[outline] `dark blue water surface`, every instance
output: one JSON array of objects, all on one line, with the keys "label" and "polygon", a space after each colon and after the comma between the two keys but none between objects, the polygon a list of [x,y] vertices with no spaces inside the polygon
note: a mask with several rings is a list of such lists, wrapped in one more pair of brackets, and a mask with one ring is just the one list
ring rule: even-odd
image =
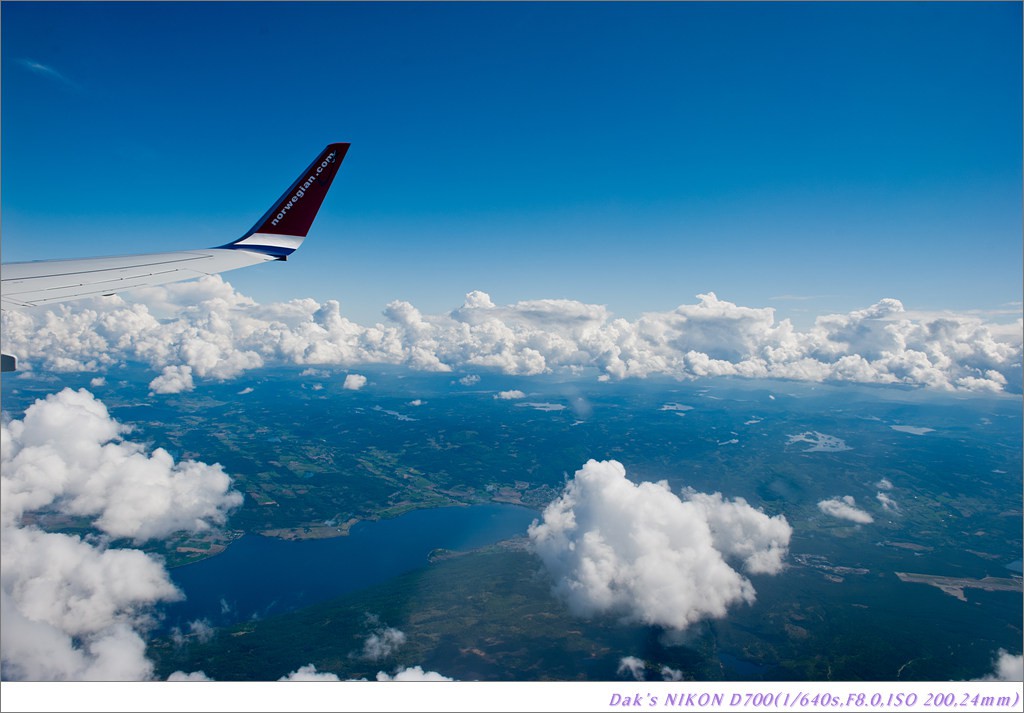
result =
[{"label": "dark blue water surface", "polygon": [[171,570],[171,578],[186,595],[186,600],[166,606],[165,627],[184,626],[189,622],[203,618],[216,627],[281,613],[364,588],[426,565],[428,553],[437,548],[461,550],[479,547],[525,533],[536,512],[519,506],[490,504],[467,507],[451,507],[414,511],[390,520],[357,523],[346,537],[289,541],[255,535],[244,535],[220,555]]}]

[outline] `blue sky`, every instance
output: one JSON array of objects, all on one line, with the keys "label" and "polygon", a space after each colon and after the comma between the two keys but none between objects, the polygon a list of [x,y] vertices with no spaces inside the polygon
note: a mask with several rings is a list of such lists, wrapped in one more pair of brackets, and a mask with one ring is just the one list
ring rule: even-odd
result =
[{"label": "blue sky", "polygon": [[620,317],[671,309],[705,291],[746,306],[772,306],[798,322],[824,312],[853,310],[893,296],[913,310],[1021,310],[1021,3],[377,3],[6,3],[2,4],[2,204],[4,261],[222,245],[247,230],[327,142],[350,141],[353,145],[309,239],[288,265],[267,265],[226,275],[236,287],[262,301],[305,296],[341,300],[343,313],[368,324],[391,299],[407,299],[427,313],[457,308],[468,290],[486,290],[497,304],[537,298],[569,298],[606,305]]}]

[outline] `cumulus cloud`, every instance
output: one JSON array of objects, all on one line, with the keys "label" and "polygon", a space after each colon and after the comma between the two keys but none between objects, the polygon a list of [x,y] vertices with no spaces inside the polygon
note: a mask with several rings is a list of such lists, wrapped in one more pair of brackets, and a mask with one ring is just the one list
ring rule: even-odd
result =
[{"label": "cumulus cloud", "polygon": [[149,388],[152,393],[159,394],[174,394],[194,390],[194,382],[192,376],[192,369],[189,365],[164,366],[161,375],[150,381]]},{"label": "cumulus cloud", "polygon": [[[146,658],[143,633],[152,626],[152,605],[181,597],[161,562],[139,550],[109,547],[109,537],[130,538],[138,542],[183,530],[195,533],[223,523],[227,511],[241,503],[241,495],[230,490],[230,481],[220,467],[192,461],[177,463],[161,448],[148,454],[144,446],[122,439],[127,429],[109,416],[105,406],[86,391],[66,389],[28,407],[23,419],[0,424],[0,529],[0,597],[0,656],[5,677],[14,680],[133,680],[150,678],[153,666]],[[104,536],[85,538],[46,531],[24,521],[26,515],[40,511],[87,517]]]},{"label": "cumulus cloud", "polygon": [[578,616],[610,614],[679,631],[702,619],[724,617],[730,605],[756,600],[752,582],[727,563],[727,559],[754,575],[780,572],[792,532],[783,515],[770,517],[740,499],[725,501],[719,493],[708,495],[685,489],[682,499],[672,492],[665,481],[634,483],[627,479],[625,469],[619,461],[587,461],[528,531],[535,549],[554,580],[554,590]]},{"label": "cumulus cloud", "polygon": [[[1022,331],[975,315],[928,315],[908,313],[897,299],[884,299],[866,309],[818,317],[810,328],[800,332],[787,320],[776,321],[774,308],[740,306],[708,293],[667,312],[649,312],[632,321],[614,317],[606,307],[569,300],[533,300],[498,306],[483,292],[470,292],[462,306],[444,314],[424,314],[408,302],[395,301],[384,307],[385,322],[366,327],[343,317],[338,301],[319,302],[308,298],[264,305],[238,293],[219,276],[140,290],[120,296],[3,314],[4,350],[20,356],[23,368],[70,371],[107,368],[126,361],[143,361],[158,370],[176,366],[179,370],[162,374],[153,389],[188,389],[188,378],[230,379],[267,363],[350,367],[361,364],[402,364],[429,372],[491,368],[507,374],[534,375],[560,370],[595,369],[604,380],[660,375],[683,379],[714,375],[917,385],[948,390],[1001,392],[1008,387],[1019,391],[1022,354]],[[480,378],[473,373],[458,380],[472,386]]]},{"label": "cumulus cloud", "polygon": [[121,439],[127,429],[110,416],[104,404],[83,388],[77,392],[67,388],[29,407],[23,420],[13,420],[3,425],[2,478],[3,522],[10,525],[28,511],[53,505],[72,515],[96,517],[94,525],[111,536],[131,538],[138,542],[184,530],[201,531],[224,523],[227,511],[242,504],[242,494],[230,489],[231,481],[220,466],[193,461],[176,462],[160,447],[148,455],[142,445]]},{"label": "cumulus cloud", "polygon": [[393,654],[406,640],[406,635],[398,629],[389,627],[381,627],[369,635],[364,642],[362,658],[375,661],[385,658]]},{"label": "cumulus cloud", "polygon": [[666,665],[660,667],[660,673],[665,681],[679,681],[683,680],[683,672],[677,669],[673,669]]},{"label": "cumulus cloud", "polygon": [[202,671],[192,672],[186,673],[182,671],[174,671],[167,679],[168,682],[195,682],[212,681],[215,680],[210,678]]},{"label": "cumulus cloud", "polygon": [[189,633],[196,638],[199,643],[207,643],[213,638],[215,631],[206,619],[202,620],[195,620],[189,623]]},{"label": "cumulus cloud", "polygon": [[[644,660],[634,656],[625,656],[620,659],[616,673],[621,676],[624,675],[630,675],[634,680],[641,681],[646,680],[645,672],[647,664]],[[681,681],[684,677],[682,671],[670,667],[666,665],[654,666],[665,681]]]},{"label": "cumulus cloud", "polygon": [[993,663],[993,672],[978,680],[985,681],[996,681],[1017,682],[1024,681],[1024,655],[1020,654],[1014,655],[1003,649],[999,649],[997,656]]},{"label": "cumulus cloud", "polygon": [[394,675],[390,675],[383,671],[378,672],[375,680],[384,682],[391,681],[452,681],[455,680],[433,671],[424,671],[421,666],[416,666],[399,669]]},{"label": "cumulus cloud", "polygon": [[879,482],[874,485],[881,490],[892,490],[893,486],[892,482],[886,478],[882,477]]},{"label": "cumulus cloud", "polygon": [[876,498],[886,511],[900,512],[899,504],[890,496],[886,492],[879,491],[876,496]]},{"label": "cumulus cloud", "polygon": [[641,681],[645,679],[644,673],[645,665],[645,661],[635,656],[626,656],[621,658],[617,670],[618,675],[628,674],[634,678],[634,680]]},{"label": "cumulus cloud", "polygon": [[509,390],[507,391],[500,391],[495,397],[495,399],[506,400],[524,399],[526,395],[522,390]]},{"label": "cumulus cloud", "polygon": [[314,664],[310,663],[278,679],[280,681],[325,681],[336,682],[341,680],[336,674],[328,672],[318,672]]},{"label": "cumulus cloud", "polygon": [[846,495],[841,498],[836,498],[820,501],[817,507],[824,513],[831,516],[861,524],[869,524],[874,521],[871,515],[857,507],[853,496]]},{"label": "cumulus cloud", "polygon": [[720,493],[704,494],[687,487],[683,492],[689,502],[700,507],[711,531],[714,547],[729,559],[741,562],[746,571],[755,574],[776,574],[782,571],[792,530],[783,516],[769,518],[761,511],[752,507],[742,497],[731,501],[725,501]]},{"label": "cumulus cloud", "polygon": [[106,381],[105,377],[95,377],[90,380],[90,387],[95,388],[101,387],[106,385]]},{"label": "cumulus cloud", "polygon": [[187,633],[183,632],[180,627],[174,627],[171,631],[171,638],[176,646],[183,646],[191,638],[202,644],[207,643],[215,636],[215,630],[210,624],[208,620],[203,619],[201,620],[195,620],[189,623]]},{"label": "cumulus cloud", "polygon": [[14,680],[141,680],[151,677],[153,668],[145,656],[145,642],[141,634],[151,623],[149,612],[152,603],[181,598],[161,563],[138,550],[105,549],[68,535],[44,532],[34,527],[4,527],[2,533],[2,558],[0,562],[0,651],[5,679]]},{"label": "cumulus cloud", "polygon": [[358,374],[347,374],[342,387],[347,390],[359,390],[365,386],[367,382],[367,378],[365,376]]}]

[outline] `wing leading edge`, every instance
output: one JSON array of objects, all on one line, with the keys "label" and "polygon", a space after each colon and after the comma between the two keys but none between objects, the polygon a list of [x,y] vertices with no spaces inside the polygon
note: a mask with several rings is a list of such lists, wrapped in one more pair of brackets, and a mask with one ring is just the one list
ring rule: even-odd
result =
[{"label": "wing leading edge", "polygon": [[[244,236],[220,247],[193,250],[93,258],[48,260],[3,264],[0,300],[3,309],[15,309],[88,297],[109,295],[137,287],[157,285],[200,277],[274,260],[284,260],[299,247],[306,236],[349,147],[349,143],[335,143],[327,146],[289,188]],[[2,371],[14,370],[16,363],[14,357],[3,354]]]}]

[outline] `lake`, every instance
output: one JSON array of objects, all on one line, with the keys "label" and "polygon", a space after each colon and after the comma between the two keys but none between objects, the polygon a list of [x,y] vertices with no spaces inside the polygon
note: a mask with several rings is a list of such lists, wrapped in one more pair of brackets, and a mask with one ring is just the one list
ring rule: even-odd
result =
[{"label": "lake", "polygon": [[188,622],[203,618],[217,628],[246,620],[279,614],[373,585],[428,564],[427,555],[436,548],[467,550],[525,534],[528,526],[539,514],[532,509],[511,505],[490,504],[465,507],[450,507],[413,511],[393,519],[355,524],[347,537],[288,541],[248,534],[231,544],[223,554],[170,570],[172,580],[186,594],[186,600],[165,606],[164,628],[186,627]]}]

